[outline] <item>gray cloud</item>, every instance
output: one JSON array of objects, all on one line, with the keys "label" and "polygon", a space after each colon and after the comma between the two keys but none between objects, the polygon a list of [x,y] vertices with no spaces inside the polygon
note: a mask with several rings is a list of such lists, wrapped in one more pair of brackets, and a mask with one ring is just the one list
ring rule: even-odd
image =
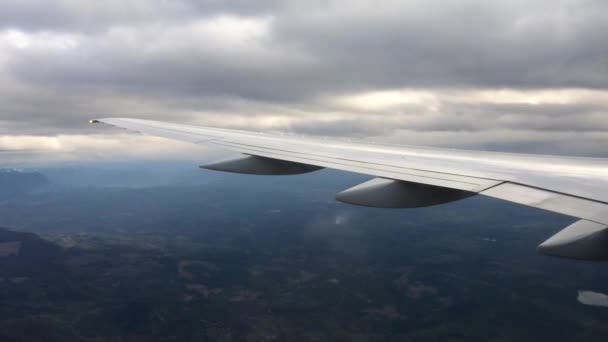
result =
[{"label": "gray cloud", "polygon": [[106,30],[113,26],[126,26],[139,25],[151,22],[168,23],[184,21],[199,17],[206,17],[221,14],[258,15],[273,12],[281,2],[277,0],[259,0],[255,1],[241,0],[131,0],[127,1],[113,0],[87,2],[68,0],[5,0],[0,3],[0,27],[9,28],[17,28],[29,31],[67,31],[92,33]]},{"label": "gray cloud", "polygon": [[[516,1],[492,3],[481,1],[446,1],[433,5],[419,1],[363,1],[361,6],[349,1],[313,1],[304,5],[278,6],[263,2],[254,7],[243,2],[203,2],[195,12],[193,4],[173,1],[139,2],[131,6],[112,1],[93,5],[66,0],[61,7],[66,14],[57,21],[70,22],[63,17],[80,18],[93,16],[92,21],[105,23],[104,30],[84,36],[78,48],[55,52],[26,50],[16,56],[9,69],[17,78],[53,84],[84,84],[119,85],[129,88],[208,94],[225,93],[266,100],[306,98],[312,94],[401,87],[470,86],[511,87],[582,87],[605,88],[608,84],[608,44],[605,38],[608,31],[608,4],[604,1]],[[192,20],[207,19],[218,13],[251,16],[237,17],[243,21],[268,20],[268,35],[245,37],[232,45],[222,31],[207,32]],[[49,15],[29,19],[53,17],[52,5]],[[238,9],[259,8],[258,12]],[[101,20],[97,18],[110,17],[118,20]],[[77,24],[73,32],[82,34]]]},{"label": "gray cloud", "polygon": [[475,1],[446,1],[430,6],[423,1],[389,2],[354,5],[347,12],[340,8],[315,8],[277,21],[276,35],[284,42],[294,43],[322,56],[324,61],[340,71],[342,81],[355,87],[421,87],[454,85],[529,87],[566,86],[605,87],[608,62],[604,57],[608,51],[605,35],[608,29],[608,3],[600,1],[539,1],[532,3],[528,1],[491,2]]},{"label": "gray cloud", "polygon": [[[102,2],[11,0],[0,3],[0,135],[84,134],[98,132],[85,124],[90,117],[127,116],[243,128],[284,130],[302,133],[356,137],[403,137],[400,132],[421,132],[430,143],[450,134],[470,136],[473,141],[458,140],[463,147],[490,146],[556,153],[560,137],[578,146],[567,150],[597,155],[603,147],[600,136],[608,130],[608,2],[600,0],[514,1],[490,2],[478,0],[430,2],[420,0],[408,1],[200,1],[144,0]],[[341,98],[387,90],[424,93],[424,100],[376,106],[339,104]],[[515,92],[516,100],[500,97],[502,90]],[[537,131],[541,141],[525,138]],[[570,141],[571,134],[579,134],[580,141]],[[492,131],[500,142],[491,145]],[[488,100],[486,91],[500,98]],[[529,100],[538,95],[542,101]]]}]

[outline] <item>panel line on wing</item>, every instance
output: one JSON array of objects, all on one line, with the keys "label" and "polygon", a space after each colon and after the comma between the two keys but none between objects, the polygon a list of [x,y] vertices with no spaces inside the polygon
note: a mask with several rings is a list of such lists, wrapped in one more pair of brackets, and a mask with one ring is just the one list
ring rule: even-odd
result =
[{"label": "panel line on wing", "polygon": [[[446,172],[428,170],[416,168],[406,168],[399,166],[368,161],[363,162],[356,160],[346,158],[334,157],[310,153],[300,152],[255,145],[249,144],[245,144],[224,139],[222,140],[224,144],[247,146],[253,148],[261,148],[261,149],[278,151],[287,153],[298,154],[308,157],[318,157],[363,164],[377,165],[377,166],[394,168],[400,170],[406,169],[407,170],[417,171],[426,173],[441,174],[449,176],[457,177],[468,180],[474,179],[479,180],[493,182],[489,187],[499,184],[494,182],[503,182],[495,179],[477,177],[465,176],[458,174]],[[482,185],[478,182],[472,183],[468,182],[472,184]],[[468,181],[461,181],[466,183]]]},{"label": "panel line on wing", "polygon": [[[298,158],[304,159],[315,162],[330,162],[334,164],[348,166],[356,166],[349,164],[336,162],[334,161],[326,161],[319,159],[315,159],[313,155],[308,155],[303,153],[295,152],[290,152],[286,151],[283,153],[270,152],[259,148],[242,148],[243,150],[248,151],[252,151],[257,153],[261,152],[266,153],[271,156],[278,156]],[[445,181],[455,181],[453,180],[436,177],[425,176],[425,178],[435,179]],[[386,170],[370,167],[360,166],[358,167],[365,168],[371,170],[382,171],[386,171]],[[462,181],[456,181],[454,182],[464,183],[472,185],[481,185],[478,183]],[[212,142],[213,144],[228,147],[230,147],[230,145],[222,143]],[[330,160],[334,159],[346,161],[351,161],[351,160],[337,158],[323,157],[322,158],[330,159]],[[286,153],[296,153],[304,156],[301,157],[292,156]],[[353,162],[361,164],[374,164],[372,163],[352,161]],[[414,176],[418,176],[414,174],[403,173],[405,175]]]},{"label": "panel line on wing", "polygon": [[[146,127],[153,130],[164,130],[173,132],[181,134],[186,134],[198,136],[207,136],[215,138],[224,138],[224,136],[219,136],[203,133],[199,130],[211,131],[212,134],[232,134],[251,135],[267,137],[262,133],[256,132],[252,132],[230,129],[225,129],[209,127],[205,127],[197,128],[197,131],[193,131],[187,125],[170,123],[171,126],[175,126],[184,127],[179,129],[164,127],[142,123],[140,121],[136,121],[129,119],[120,119],[126,121],[127,125],[129,124],[141,126]],[[135,129],[129,128],[124,128],[127,129],[133,130]]]},{"label": "panel line on wing", "polygon": [[[302,152],[285,150],[260,146],[238,143],[226,140],[222,140],[222,143],[217,145],[236,147],[234,148],[240,148],[240,146],[247,146],[247,148],[251,148],[264,149],[259,151],[265,151],[270,150],[293,154],[298,154],[310,159],[315,160],[310,157],[316,157],[362,164],[376,165],[383,167],[388,167],[400,170],[410,170],[428,173],[439,174],[456,177],[468,180],[461,182],[465,183],[481,185],[477,182],[469,182],[471,179],[495,182],[500,182],[500,181],[491,179],[475,177],[465,176],[457,174],[444,172],[439,172],[413,168],[406,168],[398,166],[367,161],[363,162],[351,159],[334,157]],[[436,178],[440,180],[444,178]],[[235,145],[241,145],[239,146],[233,146]]]}]

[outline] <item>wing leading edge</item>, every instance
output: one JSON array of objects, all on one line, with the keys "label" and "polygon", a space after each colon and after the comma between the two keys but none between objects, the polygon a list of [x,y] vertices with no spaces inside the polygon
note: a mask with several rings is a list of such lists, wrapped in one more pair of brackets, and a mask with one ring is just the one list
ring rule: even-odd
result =
[{"label": "wing leading edge", "polygon": [[550,255],[578,259],[608,260],[608,159],[545,156],[445,149],[423,147],[378,145],[287,135],[278,135],[168,123],[148,120],[118,118],[93,119],[91,123],[103,123],[136,132],[199,144],[205,144],[240,153],[239,157],[202,166],[214,170],[242,173],[277,175],[311,172],[321,168],[331,168],[375,176],[373,180],[344,191],[337,195],[337,199],[349,203],[377,207],[417,207],[440,204],[480,194],[577,217],[581,220],[561,231],[539,246],[539,252]]}]

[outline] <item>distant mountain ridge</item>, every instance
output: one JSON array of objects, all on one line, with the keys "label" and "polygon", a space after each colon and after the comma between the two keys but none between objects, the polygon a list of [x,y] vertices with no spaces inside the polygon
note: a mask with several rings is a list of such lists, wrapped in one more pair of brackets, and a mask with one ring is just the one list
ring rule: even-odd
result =
[{"label": "distant mountain ridge", "polygon": [[0,169],[0,197],[14,196],[42,189],[49,186],[52,183],[44,175],[38,172],[29,171],[25,171],[17,169]]}]

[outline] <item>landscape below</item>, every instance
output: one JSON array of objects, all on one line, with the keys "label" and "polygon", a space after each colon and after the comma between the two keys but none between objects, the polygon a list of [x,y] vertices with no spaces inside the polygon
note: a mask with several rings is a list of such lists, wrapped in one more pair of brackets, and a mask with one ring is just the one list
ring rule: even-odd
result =
[{"label": "landscape below", "polygon": [[282,177],[245,176],[202,171],[184,163],[154,165],[134,163],[102,166],[40,168],[36,170],[0,172],[0,216],[0,254],[0,340],[5,341],[323,341],[488,341],[536,341],[550,338],[555,341],[605,341],[608,336],[608,299],[608,274],[605,263],[572,261],[540,256],[534,252],[538,243],[575,219],[479,196],[440,206],[416,209],[374,209],[346,205],[333,200],[337,192],[365,180],[365,176],[332,171]]}]

